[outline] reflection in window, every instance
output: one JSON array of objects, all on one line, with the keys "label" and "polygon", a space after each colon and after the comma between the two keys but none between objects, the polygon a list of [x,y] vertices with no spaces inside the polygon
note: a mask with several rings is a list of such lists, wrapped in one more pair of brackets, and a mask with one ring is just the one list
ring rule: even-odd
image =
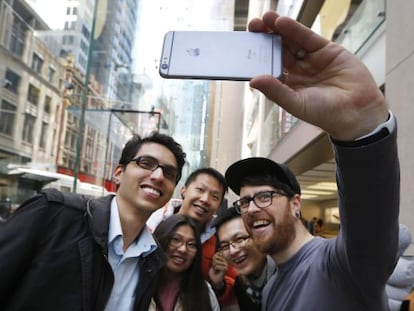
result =
[{"label": "reflection in window", "polygon": [[16,106],[4,100],[3,100],[0,107],[0,133],[1,133],[12,136],[13,134],[13,126],[15,122],[16,110],[17,110]]},{"label": "reflection in window", "polygon": [[22,140],[28,143],[33,143],[34,129],[35,122],[36,118],[32,115],[27,113],[25,114],[23,130],[22,135]]}]

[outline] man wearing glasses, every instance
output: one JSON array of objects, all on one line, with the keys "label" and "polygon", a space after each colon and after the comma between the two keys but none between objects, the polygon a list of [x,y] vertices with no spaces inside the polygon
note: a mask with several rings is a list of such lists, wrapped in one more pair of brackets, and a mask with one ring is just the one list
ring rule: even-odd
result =
[{"label": "man wearing glasses", "polygon": [[320,36],[296,21],[273,12],[268,12],[260,19],[253,19],[249,24],[249,30],[259,32],[274,32],[281,35],[283,43],[283,62],[284,74],[280,79],[265,75],[253,78],[250,82],[251,87],[259,90],[269,99],[299,119],[319,127],[331,136],[337,167],[338,203],[340,211],[341,228],[337,237],[332,239],[312,236],[301,222],[301,194],[299,185],[291,172],[284,166],[265,158],[248,158],[232,164],[224,174],[229,187],[241,198],[234,204],[241,214],[249,233],[260,250],[273,258],[278,269],[263,290],[262,310],[290,310],[347,311],[351,310],[378,311],[388,310],[385,285],[397,262],[398,238],[399,194],[400,186],[396,120],[389,110],[386,100],[369,71],[359,58],[340,46]]},{"label": "man wearing glasses", "polygon": [[258,249],[248,233],[239,212],[233,206],[219,213],[214,222],[219,248],[218,250],[228,263],[235,267],[238,273],[234,285],[234,293],[237,298],[238,304],[240,311],[261,311],[261,304],[262,290],[270,278],[276,270],[276,265],[269,255],[268,257]]},{"label": "man wearing glasses", "polygon": [[116,195],[111,195],[97,199],[86,200],[83,196],[72,194],[63,195],[58,191],[39,194],[22,205],[0,228],[0,309],[5,311],[20,310],[104,310],[108,311],[123,310],[147,310],[150,303],[154,285],[151,281],[155,275],[166,263],[165,255],[146,226],[146,221],[153,212],[163,206],[171,197],[175,187],[181,177],[182,168],[185,162],[185,154],[180,145],[169,136],[155,133],[147,137],[141,138],[135,135],[127,142],[113,174],[113,179],[117,186]]}]

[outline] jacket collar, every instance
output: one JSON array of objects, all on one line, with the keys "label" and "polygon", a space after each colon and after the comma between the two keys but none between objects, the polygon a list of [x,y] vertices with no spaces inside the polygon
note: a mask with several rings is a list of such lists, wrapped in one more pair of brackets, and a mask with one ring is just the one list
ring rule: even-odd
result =
[{"label": "jacket collar", "polygon": [[90,230],[93,237],[96,242],[105,250],[105,255],[108,252],[107,247],[108,234],[109,228],[110,214],[110,210],[111,202],[115,195],[109,195],[104,197],[96,199],[89,200],[87,204],[87,213]]}]

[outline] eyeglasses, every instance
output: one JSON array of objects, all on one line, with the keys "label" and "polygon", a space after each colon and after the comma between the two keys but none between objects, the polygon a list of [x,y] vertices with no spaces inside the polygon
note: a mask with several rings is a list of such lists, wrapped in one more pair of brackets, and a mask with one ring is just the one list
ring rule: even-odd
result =
[{"label": "eyeglasses", "polygon": [[282,196],[287,196],[287,194],[281,191],[262,191],[264,192],[260,192],[256,193],[253,197],[245,197],[238,200],[233,203],[233,205],[239,214],[243,214],[247,213],[249,206],[251,201],[253,201],[255,205],[259,208],[264,208],[269,206],[272,204],[272,200],[273,196],[277,195]]},{"label": "eyeglasses", "polygon": [[227,242],[225,243],[221,243],[219,248],[219,252],[220,251],[224,253],[224,255],[228,254],[230,250],[230,246],[231,246],[236,249],[241,249],[250,238],[250,236],[241,236],[232,241]]},{"label": "eyeglasses", "polygon": [[168,165],[160,165],[158,161],[154,158],[150,156],[141,156],[131,160],[130,162],[134,162],[140,167],[147,170],[154,171],[158,168],[160,167],[162,170],[164,177],[174,182],[176,182],[178,178],[178,171],[176,167]]},{"label": "eyeglasses", "polygon": [[193,253],[197,251],[197,245],[196,241],[192,240],[188,241],[184,241],[181,237],[177,236],[173,236],[169,242],[169,246],[172,248],[176,249],[181,247],[184,243],[186,246],[186,248],[188,251]]}]

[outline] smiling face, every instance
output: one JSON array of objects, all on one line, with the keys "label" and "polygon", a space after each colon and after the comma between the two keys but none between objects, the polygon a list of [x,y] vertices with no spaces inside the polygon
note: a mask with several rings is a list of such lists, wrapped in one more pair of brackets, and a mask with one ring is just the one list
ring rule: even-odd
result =
[{"label": "smiling face", "polygon": [[[137,214],[142,216],[147,219],[152,212],[164,205],[172,196],[175,186],[175,182],[165,177],[160,166],[153,171],[140,167],[133,161],[128,163],[125,167],[118,165],[114,172],[114,180],[116,180],[119,186],[117,192],[117,200],[120,213]],[[159,165],[177,167],[176,159],[173,153],[163,145],[151,142],[143,144],[134,158],[141,156],[150,156],[158,161]]]},{"label": "smiling face", "polygon": [[194,230],[188,225],[180,225],[176,230],[170,243],[166,251],[168,258],[167,264],[166,266],[169,272],[176,273],[181,273],[185,271],[190,267],[194,260],[197,251]]},{"label": "smiling face", "polygon": [[259,251],[252,239],[247,240],[239,247],[235,247],[229,243],[240,240],[249,236],[249,235],[241,217],[237,217],[229,220],[220,225],[217,234],[220,244],[221,245],[228,245],[229,247],[227,251],[223,251],[223,255],[229,262],[232,265],[236,268],[239,274],[248,275],[252,275],[259,276],[265,265],[265,255]]},{"label": "smiling face", "polygon": [[207,174],[199,174],[189,185],[182,188],[181,193],[183,198],[182,205],[179,212],[181,214],[187,215],[193,219],[203,228],[220,207],[224,191],[223,187],[217,179]]},{"label": "smiling face", "polygon": [[[273,196],[271,206],[263,208],[259,208],[251,201],[249,205],[248,212],[242,215],[243,220],[246,227],[260,251],[266,254],[274,255],[284,251],[288,248],[296,237],[294,212],[292,207],[295,202],[295,197],[291,199],[285,196]],[[265,185],[263,186],[245,186],[241,188],[240,194],[240,198],[249,197],[253,197],[257,192],[277,190],[270,186]]]}]

